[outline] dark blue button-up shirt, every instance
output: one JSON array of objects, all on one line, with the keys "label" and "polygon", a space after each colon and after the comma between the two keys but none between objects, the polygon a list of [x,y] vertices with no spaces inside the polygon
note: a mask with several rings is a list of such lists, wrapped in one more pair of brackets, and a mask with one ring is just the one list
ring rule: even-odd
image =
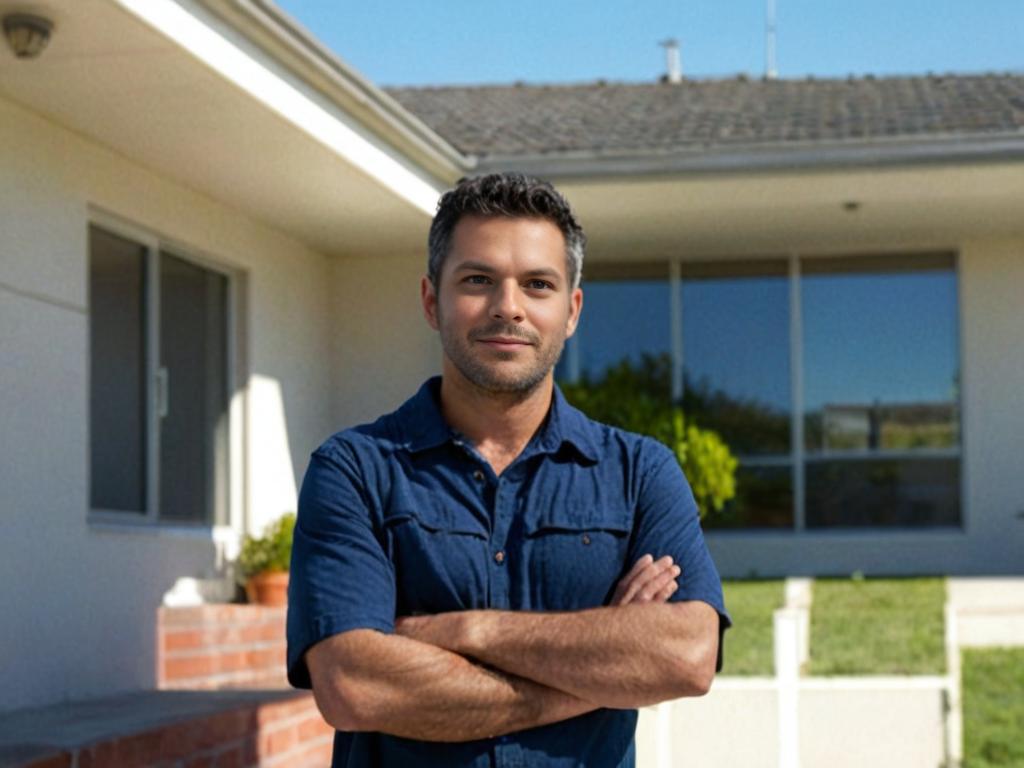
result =
[{"label": "dark blue button-up shirt", "polygon": [[[607,605],[618,581],[641,555],[670,556],[683,569],[672,601],[703,600],[719,611],[722,630],[728,625],[719,577],[706,548],[692,494],[673,454],[659,442],[593,422],[568,404],[556,387],[549,416],[518,458],[498,477],[484,458],[443,420],[439,404],[440,378],[434,378],[398,410],[370,424],[336,433],[313,453],[302,487],[292,557],[288,619],[288,675],[293,686],[311,686],[303,655],[310,646],[331,635],[362,627],[392,633],[396,616],[476,609],[569,611]],[[455,767],[514,766],[633,766],[636,710],[600,709],[571,719],[501,737],[458,743],[421,742],[378,733],[337,733],[333,765],[354,768],[381,766]]]}]

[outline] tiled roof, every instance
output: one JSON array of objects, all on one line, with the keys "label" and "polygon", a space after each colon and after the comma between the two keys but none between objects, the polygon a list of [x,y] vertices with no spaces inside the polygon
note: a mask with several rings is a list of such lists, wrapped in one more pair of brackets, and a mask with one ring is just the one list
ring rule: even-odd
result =
[{"label": "tiled roof", "polygon": [[679,84],[594,83],[575,85],[524,85],[461,87],[387,88],[387,92],[460,151],[477,156],[508,156],[571,152],[629,153],[633,152],[782,145],[903,138],[923,140],[967,135],[1020,133],[1024,139],[1024,74],[998,74],[807,80],[685,80]]}]

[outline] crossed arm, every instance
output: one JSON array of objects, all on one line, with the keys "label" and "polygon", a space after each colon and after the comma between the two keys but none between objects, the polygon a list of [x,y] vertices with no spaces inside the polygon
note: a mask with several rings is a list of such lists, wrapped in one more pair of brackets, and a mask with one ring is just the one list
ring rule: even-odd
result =
[{"label": "crossed arm", "polygon": [[667,558],[656,561],[645,555],[618,584],[610,606],[569,613],[534,613],[499,611],[469,611],[399,619],[394,636],[370,630],[352,630],[329,638],[313,646],[306,655],[317,703],[328,722],[340,730],[377,731],[420,740],[463,741],[499,735],[567,719],[600,707],[631,708],[682,696],[703,694],[709,688],[717,655],[718,621],[715,610],[702,602],[665,603],[677,587],[678,568]]}]

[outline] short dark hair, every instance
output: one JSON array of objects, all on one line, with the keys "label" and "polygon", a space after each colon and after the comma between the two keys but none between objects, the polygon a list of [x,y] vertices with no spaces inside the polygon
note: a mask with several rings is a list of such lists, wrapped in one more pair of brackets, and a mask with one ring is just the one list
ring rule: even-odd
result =
[{"label": "short dark hair", "polygon": [[547,181],[517,173],[496,173],[472,178],[465,177],[441,197],[428,237],[428,277],[437,290],[442,267],[450,249],[452,234],[462,216],[471,215],[488,217],[541,218],[551,221],[559,228],[565,240],[568,281],[571,288],[577,288],[580,282],[586,238],[566,199]]}]

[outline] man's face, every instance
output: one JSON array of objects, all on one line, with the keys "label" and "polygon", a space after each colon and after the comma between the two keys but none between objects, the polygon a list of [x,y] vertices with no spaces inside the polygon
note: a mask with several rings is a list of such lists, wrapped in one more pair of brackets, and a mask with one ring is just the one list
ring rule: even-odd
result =
[{"label": "man's face", "polygon": [[445,375],[458,375],[485,391],[497,393],[527,393],[549,376],[567,339],[574,332],[582,305],[582,292],[569,286],[564,238],[557,226],[546,219],[468,216],[461,218],[453,231],[450,250],[439,275],[437,292],[427,277],[422,280],[422,296],[425,315],[432,328],[439,331],[445,357]]}]

